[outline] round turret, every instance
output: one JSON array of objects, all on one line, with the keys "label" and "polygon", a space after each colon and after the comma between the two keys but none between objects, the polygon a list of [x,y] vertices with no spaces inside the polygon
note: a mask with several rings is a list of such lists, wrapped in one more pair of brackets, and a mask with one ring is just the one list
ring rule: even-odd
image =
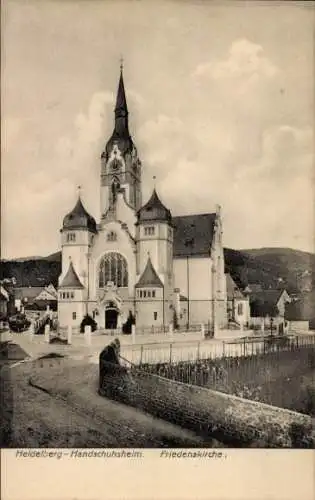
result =
[{"label": "round turret", "polygon": [[159,198],[157,194],[155,188],[148,202],[139,210],[137,215],[138,219],[138,223],[147,222],[165,222],[172,223],[172,219],[171,212],[163,204]]},{"label": "round turret", "polygon": [[80,198],[80,196],[73,210],[64,217],[63,222],[63,230],[85,229],[91,232],[95,233],[97,232],[96,223],[95,219],[88,213],[84,207]]}]

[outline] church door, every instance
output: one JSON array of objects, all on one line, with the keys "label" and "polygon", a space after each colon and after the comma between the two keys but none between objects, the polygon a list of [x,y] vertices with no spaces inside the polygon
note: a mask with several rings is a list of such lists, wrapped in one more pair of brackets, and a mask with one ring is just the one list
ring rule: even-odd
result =
[{"label": "church door", "polygon": [[117,323],[118,311],[115,309],[110,308],[105,310],[105,328],[108,329],[116,329],[117,327]]}]

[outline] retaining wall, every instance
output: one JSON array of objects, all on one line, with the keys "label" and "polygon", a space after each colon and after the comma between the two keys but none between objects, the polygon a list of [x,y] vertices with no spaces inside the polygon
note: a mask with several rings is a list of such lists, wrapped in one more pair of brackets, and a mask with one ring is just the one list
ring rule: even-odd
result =
[{"label": "retaining wall", "polygon": [[130,368],[102,362],[100,369],[99,394],[121,402],[136,407],[153,415],[191,430],[206,438],[215,438],[227,446],[240,447],[288,447],[313,448],[315,443],[314,428],[310,417],[287,410],[225,394],[208,389],[174,381],[145,372],[137,368]]}]

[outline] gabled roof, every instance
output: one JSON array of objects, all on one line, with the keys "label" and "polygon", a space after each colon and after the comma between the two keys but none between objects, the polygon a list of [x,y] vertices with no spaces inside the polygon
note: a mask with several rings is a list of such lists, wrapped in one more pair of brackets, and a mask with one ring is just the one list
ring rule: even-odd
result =
[{"label": "gabled roof", "polygon": [[257,301],[263,302],[272,306],[276,306],[285,290],[278,289],[280,290],[264,290],[253,293],[250,294],[250,302]]},{"label": "gabled roof", "polygon": [[157,274],[154,268],[150,257],[148,257],[148,260],[145,268],[138,282],[135,286],[137,287],[135,288],[146,287],[156,287],[163,288],[163,284],[161,280]]},{"label": "gabled roof", "polygon": [[263,291],[250,294],[250,299],[251,315],[257,317],[262,316],[266,316],[266,314],[273,316],[273,315],[277,314],[277,309],[279,301],[282,295],[288,293],[284,290],[263,290]]},{"label": "gabled roof", "polygon": [[95,233],[97,232],[95,219],[88,213],[82,203],[80,196],[79,196],[76,204],[72,211],[65,216],[63,220],[63,230],[86,229],[91,232]]},{"label": "gabled roof", "polygon": [[35,299],[45,288],[46,287],[40,286],[37,286],[33,287],[16,287],[14,293],[16,299],[21,299],[21,300],[26,298],[31,301]]},{"label": "gabled roof", "polygon": [[243,299],[245,298],[243,294],[236,284],[235,282],[229,273],[226,273],[226,282],[227,298],[228,300],[239,299]]},{"label": "gabled roof", "polygon": [[73,266],[73,264],[71,260],[69,266],[69,267],[67,272],[59,288],[76,288],[83,289],[84,287],[81,282]]},{"label": "gabled roof", "polygon": [[171,223],[172,221],[171,211],[167,209],[161,201],[155,189],[154,189],[152,194],[150,198],[146,204],[139,210],[137,215],[138,219],[138,223],[145,222],[163,222],[165,221]]},{"label": "gabled roof", "polygon": [[174,234],[173,251],[174,257],[198,256],[209,257],[212,242],[214,234],[214,230],[216,217],[216,213],[210,213],[206,214],[201,214],[182,216],[173,217]]}]

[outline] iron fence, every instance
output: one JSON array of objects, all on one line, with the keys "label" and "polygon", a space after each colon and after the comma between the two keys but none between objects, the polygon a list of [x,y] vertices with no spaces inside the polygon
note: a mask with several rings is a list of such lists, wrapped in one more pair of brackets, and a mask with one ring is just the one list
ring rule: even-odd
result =
[{"label": "iron fence", "polygon": [[153,365],[159,363],[164,363],[195,362],[203,360],[210,360],[230,358],[238,358],[258,356],[274,352],[291,351],[300,347],[315,346],[315,335],[307,335],[299,336],[295,336],[261,337],[246,338],[230,341],[204,341],[188,340],[182,341],[150,343],[123,347],[124,355],[132,362],[138,365]]},{"label": "iron fence", "polygon": [[[181,360],[151,363],[145,361],[141,363],[141,369],[169,379],[188,384],[200,386],[246,398],[298,411],[315,416],[315,389],[312,381],[314,376],[315,364],[315,335],[291,338],[285,345],[278,342],[268,346],[258,352],[246,352],[245,354],[229,356],[224,355],[218,356],[210,355],[206,358],[196,358],[189,360]],[[254,344],[247,342],[247,346]]]}]

